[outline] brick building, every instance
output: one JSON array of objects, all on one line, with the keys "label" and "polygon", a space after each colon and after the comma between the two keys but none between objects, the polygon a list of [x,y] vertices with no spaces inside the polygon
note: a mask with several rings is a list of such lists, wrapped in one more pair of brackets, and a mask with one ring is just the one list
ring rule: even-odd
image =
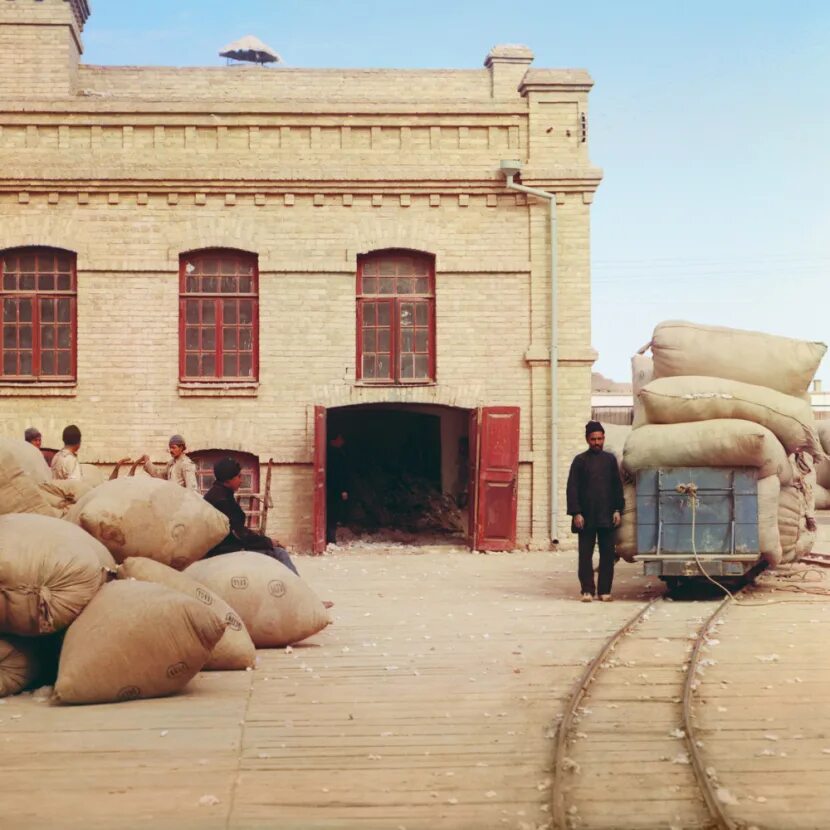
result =
[{"label": "brick building", "polygon": [[[146,450],[161,461],[169,434],[180,432],[206,472],[215,453],[238,453],[254,490],[263,488],[267,462],[272,458],[270,530],[284,542],[306,550],[321,544],[326,434],[344,433],[355,465],[368,458],[394,476],[415,471],[469,508],[478,547],[546,546],[566,528],[563,491],[569,458],[583,447],[582,427],[591,407],[589,211],[602,172],[590,164],[587,149],[587,97],[593,82],[584,70],[533,69],[531,50],[521,46],[495,46],[479,70],[316,70],[229,66],[206,68],[104,67],[81,64],[82,32],[90,12],[86,0],[4,0],[0,6],[0,246],[3,312],[0,393],[5,434],[18,435],[31,423],[42,429],[45,446],[59,447],[62,426],[76,422],[83,430],[82,460],[105,465]],[[553,201],[510,188],[500,161],[521,161],[519,183],[555,195]]]}]

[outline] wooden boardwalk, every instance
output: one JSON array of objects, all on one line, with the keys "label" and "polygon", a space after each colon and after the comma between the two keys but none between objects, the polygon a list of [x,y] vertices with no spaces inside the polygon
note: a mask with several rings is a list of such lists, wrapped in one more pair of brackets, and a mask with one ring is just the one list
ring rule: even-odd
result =
[{"label": "wooden boardwalk", "polygon": [[[262,651],[257,672],[201,674],[181,697],[77,708],[53,706],[27,695],[0,703],[0,762],[3,778],[0,824],[3,830],[176,828],[313,830],[331,828],[472,830],[546,828],[550,819],[551,760],[555,725],[586,662],[643,601],[662,591],[661,583],[640,576],[641,565],[619,564],[614,604],[576,602],[575,554],[538,553],[478,555],[456,550],[368,550],[297,560],[299,569],[322,597],[335,600],[335,625],[291,651]],[[757,647],[744,655],[745,671],[779,676],[761,696],[756,677],[740,685],[717,674],[740,662],[741,644],[723,649],[705,675],[701,728],[715,730],[705,742],[718,751],[717,738],[741,704],[754,688],[771,718],[814,719],[830,735],[827,697],[809,680],[813,671],[827,683],[821,650],[830,630],[827,599],[817,598],[815,606],[788,605],[787,641],[774,645],[764,624],[764,609],[739,609],[746,619],[744,643],[757,636]],[[817,808],[810,769],[827,776],[830,744],[817,737],[792,770],[806,807]],[[812,666],[758,661],[755,651],[789,657],[800,629],[817,638]],[[786,756],[750,756],[751,764],[787,769]],[[773,726],[760,722],[751,746],[782,747],[764,736]],[[740,777],[733,781],[717,761],[723,785],[745,800]],[[790,778],[771,776],[769,786],[782,788]],[[759,808],[759,827],[788,827],[765,821]],[[728,703],[718,698],[723,687],[733,692]],[[644,767],[641,796],[650,787]]]}]

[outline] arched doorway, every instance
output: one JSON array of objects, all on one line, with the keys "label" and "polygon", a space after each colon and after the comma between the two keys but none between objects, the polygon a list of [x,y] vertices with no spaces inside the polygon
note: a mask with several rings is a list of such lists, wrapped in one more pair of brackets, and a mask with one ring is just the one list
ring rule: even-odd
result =
[{"label": "arched doorway", "polygon": [[518,455],[518,408],[492,407],[475,410],[428,404],[383,403],[315,409],[314,549],[321,552],[329,542],[367,541],[414,544],[467,544],[480,549],[511,549],[515,544]]}]

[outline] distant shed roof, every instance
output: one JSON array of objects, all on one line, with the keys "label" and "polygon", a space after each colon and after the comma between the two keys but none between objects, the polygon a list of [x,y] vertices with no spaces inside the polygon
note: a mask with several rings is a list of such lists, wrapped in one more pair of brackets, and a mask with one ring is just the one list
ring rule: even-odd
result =
[{"label": "distant shed roof", "polygon": [[281,56],[254,35],[247,35],[222,48],[218,55],[231,59],[259,63],[282,63]]}]

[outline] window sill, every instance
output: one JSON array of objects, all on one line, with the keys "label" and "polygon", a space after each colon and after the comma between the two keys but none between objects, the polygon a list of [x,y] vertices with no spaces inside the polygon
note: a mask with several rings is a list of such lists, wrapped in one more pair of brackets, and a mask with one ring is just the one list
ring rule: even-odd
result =
[{"label": "window sill", "polygon": [[68,382],[34,381],[33,382],[0,380],[0,397],[75,397],[77,393],[77,382],[73,380]]},{"label": "window sill", "polygon": [[259,381],[180,381],[178,385],[178,392],[180,397],[222,397],[253,398],[258,397]]},{"label": "window sill", "polygon": [[437,381],[433,380],[417,381],[376,381],[356,380],[353,385],[356,387],[369,388],[380,388],[389,389],[411,387],[430,387],[438,385]]}]

